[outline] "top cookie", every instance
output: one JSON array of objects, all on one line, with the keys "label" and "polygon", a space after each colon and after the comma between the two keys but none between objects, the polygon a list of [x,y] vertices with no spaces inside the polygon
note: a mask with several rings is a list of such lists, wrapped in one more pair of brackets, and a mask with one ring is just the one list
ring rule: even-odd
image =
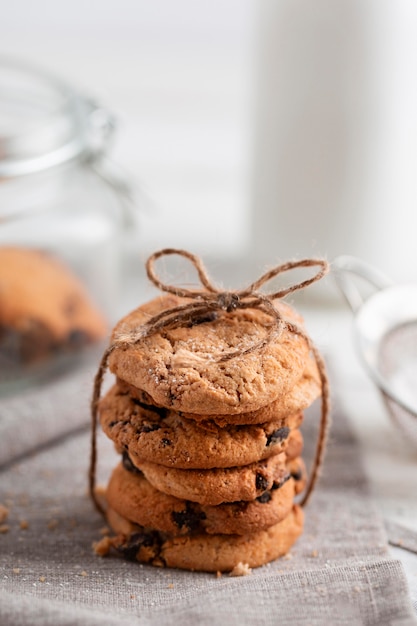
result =
[{"label": "top cookie", "polygon": [[13,247],[0,247],[0,334],[3,346],[14,345],[20,354],[16,356],[25,361],[36,359],[61,347],[76,348],[86,343],[103,338],[107,331],[106,324],[102,316],[92,303],[81,283],[59,260],[44,252],[32,249]]},{"label": "top cookie", "polygon": [[[179,412],[180,416],[186,419],[209,425],[213,423],[222,428],[239,425],[260,424],[273,421],[283,420],[302,411],[310,406],[321,395],[321,385],[318,370],[315,360],[310,356],[302,376],[288,392],[278,397],[270,403],[254,411],[231,414],[216,414],[208,415],[192,413]],[[118,388],[123,393],[129,394],[132,399],[144,405],[156,406],[154,399],[144,391],[119,379],[117,380]]]},{"label": "top cookie", "polygon": [[[156,404],[179,411],[208,415],[246,412],[256,410],[289,391],[303,373],[309,354],[308,342],[301,336],[285,328],[280,335],[260,350],[219,363],[216,358],[221,354],[246,349],[265,338],[271,325],[271,318],[261,310],[242,309],[228,313],[220,313],[189,326],[162,330],[143,338],[138,344],[114,349],[109,359],[109,369],[121,379],[148,393]],[[188,300],[171,295],[163,295],[138,308],[126,316],[116,325],[112,337],[129,334],[159,312],[185,303]],[[275,303],[282,316],[298,322],[299,318],[289,306],[280,301]]]}]

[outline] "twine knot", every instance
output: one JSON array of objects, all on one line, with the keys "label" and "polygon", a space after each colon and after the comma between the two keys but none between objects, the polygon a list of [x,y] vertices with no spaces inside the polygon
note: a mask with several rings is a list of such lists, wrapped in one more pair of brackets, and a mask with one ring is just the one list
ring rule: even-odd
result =
[{"label": "twine knot", "polygon": [[[218,289],[211,281],[204,267],[200,258],[184,250],[167,248],[156,252],[149,257],[146,263],[146,269],[149,280],[160,290],[187,299],[187,302],[156,314],[138,329],[136,333],[136,339],[132,336],[132,343],[140,341],[143,337],[165,329],[189,325],[199,321],[210,312],[219,311],[230,313],[240,309],[255,309],[262,310],[272,318],[273,322],[265,338],[245,351],[236,351],[220,355],[218,360],[222,361],[237,357],[261,348],[272,341],[282,330],[285,326],[290,329],[291,325],[295,329],[295,325],[283,320],[282,314],[274,305],[274,300],[280,299],[289,294],[302,289],[321,279],[328,271],[328,263],[321,259],[307,259],[285,263],[271,269],[250,285],[239,291],[226,291]],[[181,256],[189,260],[197,271],[203,289],[193,290],[163,282],[155,271],[155,263],[158,259],[171,255]],[[260,288],[277,276],[295,269],[313,267],[318,266],[319,270],[310,278],[274,292],[266,293],[261,292]]]},{"label": "twine knot", "polygon": [[233,292],[224,292],[218,294],[217,299],[217,303],[219,308],[229,313],[237,309],[240,300],[239,295]]}]

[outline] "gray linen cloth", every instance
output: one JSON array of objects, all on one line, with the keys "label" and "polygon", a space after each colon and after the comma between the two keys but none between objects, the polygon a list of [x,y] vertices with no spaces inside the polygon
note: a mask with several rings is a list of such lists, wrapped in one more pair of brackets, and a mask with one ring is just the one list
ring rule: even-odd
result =
[{"label": "gray linen cloth", "polygon": [[52,384],[42,383],[2,398],[0,404],[0,467],[42,446],[85,426],[89,423],[89,405],[91,394],[92,382],[99,357],[98,351],[96,361],[90,359],[79,363],[77,368],[70,370],[64,375],[57,374]]},{"label": "gray linen cloth", "polygon": [[[369,496],[358,446],[343,411],[337,406],[333,412],[333,426],[321,480],[306,510],[305,532],[287,557],[255,570],[247,576],[234,577],[156,568],[126,561],[115,556],[102,558],[95,555],[91,546],[100,537],[104,522],[94,509],[87,495],[87,474],[89,454],[89,430],[78,431],[5,467],[0,474],[0,502],[9,509],[9,516],[0,524],[0,625],[7,626],[127,625],[154,626],[224,624],[240,626],[287,624],[325,625],[329,624],[410,626],[416,624],[401,563],[389,557],[385,531]],[[68,420],[72,412],[83,411],[83,421],[79,414],[73,425],[88,421],[86,382],[78,386],[79,393],[67,394],[57,411],[64,410]],[[99,439],[99,482],[105,481],[117,458],[111,443],[102,434]],[[317,429],[317,411],[313,410],[306,418],[303,428],[306,442],[306,459],[311,456]],[[14,431],[16,440],[24,434],[17,414]]]}]

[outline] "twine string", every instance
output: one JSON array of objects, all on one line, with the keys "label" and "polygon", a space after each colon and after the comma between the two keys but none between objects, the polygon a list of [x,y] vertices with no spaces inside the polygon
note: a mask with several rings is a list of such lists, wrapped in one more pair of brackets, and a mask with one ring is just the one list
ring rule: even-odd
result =
[{"label": "twine string", "polygon": [[[95,378],[91,406],[91,448],[89,474],[89,488],[91,497],[97,509],[104,515],[104,510],[97,496],[95,488],[97,459],[97,447],[96,436],[98,417],[98,408],[102,386],[110,355],[117,349],[126,349],[138,343],[145,338],[160,331],[189,325],[211,312],[218,313],[230,313],[239,309],[256,309],[265,312],[272,319],[264,338],[246,348],[210,356],[210,362],[222,362],[261,350],[279,336],[284,329],[298,335],[304,339],[314,357],[319,374],[322,394],[320,423],[315,454],[310,474],[310,478],[300,504],[304,507],[309,500],[318,478],[324,455],[327,439],[329,416],[329,388],[325,365],[321,355],[308,336],[298,325],[285,319],[272,302],[289,294],[307,287],[322,278],[329,270],[329,264],[323,259],[307,259],[286,262],[271,269],[247,287],[238,291],[222,291],[212,283],[200,258],[185,250],[180,249],[166,248],[151,254],[146,263],[147,278],[160,290],[189,300],[186,303],[163,311],[153,316],[142,325],[127,332],[121,332],[115,337],[102,356]],[[203,289],[195,290],[162,282],[155,269],[155,263],[158,259],[171,255],[177,255],[188,259],[197,271]],[[260,292],[260,288],[277,276],[296,269],[318,267],[318,271],[310,278],[268,294]]]},{"label": "twine string", "polygon": [[[200,257],[181,249],[166,248],[151,254],[146,263],[147,276],[154,285],[162,291],[168,292],[184,298],[194,298],[206,301],[212,300],[212,293],[220,296],[219,300],[232,298],[235,302],[241,299],[250,297],[254,299],[265,297],[258,293],[260,287],[275,277],[279,275],[298,268],[305,268],[319,266],[320,270],[310,278],[267,295],[268,300],[279,299],[290,293],[304,288],[321,279],[328,271],[328,262],[322,259],[304,259],[297,261],[289,261],[270,269],[245,289],[238,291],[222,291],[212,284]],[[155,270],[155,263],[159,258],[171,255],[177,255],[188,259],[196,269],[202,285],[206,289],[206,293],[199,290],[192,290],[182,287],[165,283],[160,279]]]}]

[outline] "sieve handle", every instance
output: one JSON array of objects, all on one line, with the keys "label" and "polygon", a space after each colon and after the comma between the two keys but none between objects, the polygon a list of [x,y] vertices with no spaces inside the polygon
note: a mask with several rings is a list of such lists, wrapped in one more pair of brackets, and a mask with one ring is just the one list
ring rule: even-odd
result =
[{"label": "sieve handle", "polygon": [[353,279],[354,276],[366,282],[377,291],[387,288],[393,283],[381,272],[360,259],[352,256],[344,255],[335,258],[331,264],[332,273],[339,288],[342,294],[353,312],[356,313],[364,303],[364,299],[356,283]]}]

